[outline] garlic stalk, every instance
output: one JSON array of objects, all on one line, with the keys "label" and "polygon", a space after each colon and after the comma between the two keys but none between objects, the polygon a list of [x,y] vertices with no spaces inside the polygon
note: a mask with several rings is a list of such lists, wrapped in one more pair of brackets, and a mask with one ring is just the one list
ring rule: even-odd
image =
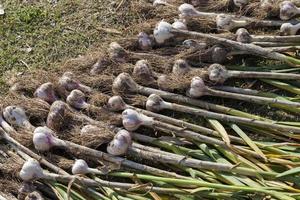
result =
[{"label": "garlic stalk", "polygon": [[285,73],[263,72],[242,71],[227,70],[224,65],[223,66],[219,64],[214,64],[210,65],[207,71],[208,71],[208,75],[210,80],[215,82],[218,83],[224,83],[227,79],[232,78],[242,78],[240,79],[247,78],[253,78],[258,79],[262,78],[267,79],[274,79],[295,80],[300,80],[300,76],[299,74]]},{"label": "garlic stalk", "polygon": [[[133,109],[139,112],[148,116],[156,119],[162,122],[163,122],[175,125],[179,127],[184,127],[194,131],[202,133],[208,135],[212,135],[216,137],[220,137],[220,135],[217,131],[201,126],[194,124],[181,120],[170,117],[156,113],[134,107],[126,104],[120,96],[113,96],[108,99],[107,107],[112,111],[117,112],[122,111],[126,109]],[[242,143],[243,145],[243,140],[237,137],[229,135],[230,140],[235,142]]]},{"label": "garlic stalk", "polygon": [[33,141],[35,148],[40,151],[48,151],[52,148],[57,147],[66,149],[77,154],[79,153],[83,156],[87,156],[99,159],[103,159],[109,162],[120,164],[125,167],[127,167],[152,174],[158,174],[162,176],[183,178],[183,176],[178,175],[175,173],[169,172],[152,167],[134,162],[120,157],[116,157],[112,155],[96,150],[67,141],[62,140],[56,137],[54,132],[50,129],[46,127],[37,127],[34,132]]},{"label": "garlic stalk", "polygon": [[156,112],[160,111],[164,109],[167,109],[179,112],[181,112],[203,117],[220,120],[221,121],[237,123],[245,124],[247,125],[260,127],[264,128],[265,127],[273,128],[274,130],[286,132],[289,136],[293,137],[293,134],[300,133],[300,128],[291,126],[275,124],[271,122],[263,121],[241,117],[232,116],[224,114],[221,114],[201,109],[197,108],[194,108],[164,101],[159,95],[155,94],[151,94],[148,98],[146,105],[147,110],[153,111]]},{"label": "garlic stalk", "polygon": [[[75,179],[85,186],[89,187],[98,188],[99,186],[103,186],[117,188],[127,189],[131,189],[137,186],[136,184],[123,183],[117,182],[113,182],[102,180],[98,178],[94,180],[88,178],[84,178],[79,176],[74,176],[66,174],[65,175],[61,175],[52,173],[44,172],[37,160],[31,159],[27,161],[26,161],[23,166],[19,174],[20,178],[25,181],[45,180],[58,182],[69,183],[73,180]],[[181,190],[169,188],[164,188],[148,186],[144,186],[141,188],[136,190],[146,192],[150,190],[157,192],[164,193],[168,193],[171,191],[177,193],[175,192],[181,193],[183,193],[179,191]]]},{"label": "garlic stalk", "polygon": [[250,34],[247,29],[243,28],[239,28],[236,32],[235,34],[236,36],[236,41],[243,43],[251,43],[272,42],[276,43],[279,45],[280,45],[279,43],[295,43],[300,42],[300,35],[296,35],[280,36],[262,35],[250,35]]},{"label": "garlic stalk", "polygon": [[[194,77],[191,81],[190,87],[187,92],[187,95],[194,98],[197,98],[208,95],[211,96],[216,96],[225,98],[229,98],[236,99],[253,103],[262,104],[264,105],[268,104],[272,106],[272,104],[278,104],[298,108],[300,107],[300,103],[272,98],[255,96],[249,95],[239,94],[221,91],[212,89],[205,85],[204,81],[199,77]],[[219,74],[221,80],[222,80],[226,79],[222,76],[226,76],[226,74],[220,75],[218,70],[214,69],[216,71],[210,70],[210,78],[216,80],[215,76],[216,78]]]},{"label": "garlic stalk", "polygon": [[[221,147],[229,150],[241,152],[243,154],[247,154],[258,158],[262,158],[261,156],[254,152],[245,149],[239,146],[233,145],[227,146],[229,145],[220,140],[210,137],[203,135],[201,135],[195,132],[187,130],[181,130],[183,129],[163,122],[158,121],[134,110],[130,109],[126,109],[122,114],[123,120],[123,125],[127,130],[132,131],[137,129],[141,126],[145,126],[156,129],[157,130],[168,133],[172,132],[176,135],[187,139],[191,141],[195,141],[199,142],[213,145],[217,145]],[[172,105],[169,103],[161,103],[161,106],[165,108],[166,108]],[[152,105],[148,105],[148,107],[152,106],[153,110],[155,109],[153,105],[152,103]],[[130,121],[130,126],[127,126],[128,121]],[[172,109],[171,107],[168,109]],[[169,104],[171,105],[166,105]]]},{"label": "garlic stalk", "polygon": [[300,64],[300,60],[297,59],[280,53],[274,52],[271,51],[255,45],[242,43],[219,37],[208,34],[196,32],[186,31],[176,29],[172,28],[172,26],[166,22],[162,22],[158,23],[154,31],[154,36],[158,43],[164,43],[166,40],[179,35],[181,36],[185,35],[186,36],[191,36],[197,38],[204,38],[217,42],[223,43],[224,45],[228,45],[230,46],[234,49],[248,52],[250,54],[256,55],[276,60],[282,61],[296,67]]},{"label": "garlic stalk", "polygon": [[196,99],[190,98],[185,96],[164,91],[142,86],[137,84],[130,76],[129,74],[125,73],[120,73],[115,79],[113,83],[112,88],[113,92],[119,94],[134,94],[136,93],[146,95],[156,94],[159,95],[164,98],[174,102],[178,102],[183,104],[187,104],[214,111],[228,114],[238,116],[242,116],[246,118],[268,121],[275,123],[277,122],[265,118],[247,113],[227,107],[210,103]]}]

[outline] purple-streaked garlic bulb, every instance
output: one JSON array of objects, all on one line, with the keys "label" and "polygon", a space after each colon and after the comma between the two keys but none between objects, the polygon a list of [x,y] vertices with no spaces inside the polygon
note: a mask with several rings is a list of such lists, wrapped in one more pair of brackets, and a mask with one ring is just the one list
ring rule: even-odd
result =
[{"label": "purple-streaked garlic bulb", "polygon": [[20,178],[24,181],[30,181],[42,178],[44,176],[43,171],[38,161],[30,158],[24,163],[20,172],[19,173]]},{"label": "purple-streaked garlic bulb", "polygon": [[89,87],[80,83],[79,81],[75,80],[74,74],[71,72],[65,72],[62,77],[58,80],[60,86],[66,90],[70,92],[71,91],[77,89],[83,91],[81,92],[89,93],[93,90]]},{"label": "purple-streaked garlic bulb", "polygon": [[122,112],[123,125],[125,129],[129,131],[133,131],[139,128],[141,125],[150,126],[153,124],[153,118],[146,116],[132,109],[127,109]]},{"label": "purple-streaked garlic bulb", "polygon": [[146,33],[144,32],[140,32],[138,35],[138,45],[141,50],[148,50],[152,49],[152,48],[154,45],[153,39]]},{"label": "purple-streaked garlic bulb", "polygon": [[108,101],[107,106],[110,111],[115,111],[113,112],[121,111],[125,109],[126,109],[126,104],[123,100],[122,97],[118,96],[114,96],[110,97]]},{"label": "purple-streaked garlic bulb", "polygon": [[190,87],[187,92],[187,95],[194,98],[200,97],[204,95],[205,95],[206,91],[206,86],[202,78],[198,77],[194,77],[191,81]]},{"label": "purple-streaked garlic bulb", "polygon": [[67,103],[71,106],[77,109],[86,109],[90,106],[89,105],[86,101],[85,98],[86,98],[84,93],[79,90],[72,90],[72,91],[68,96],[66,100]]},{"label": "purple-streaked garlic bulb", "polygon": [[110,43],[108,51],[111,59],[117,62],[124,63],[126,62],[129,56],[125,49],[119,44],[117,42],[113,42],[111,43]]},{"label": "purple-streaked garlic bulb", "polygon": [[137,83],[134,81],[128,73],[122,73],[118,75],[113,82],[112,88],[114,92],[124,92],[125,94],[129,92],[129,93],[133,93],[137,91],[138,87]]},{"label": "purple-streaked garlic bulb", "polygon": [[60,131],[64,124],[64,122],[65,117],[67,110],[66,112],[67,106],[63,101],[56,101],[51,105],[48,116],[47,117],[46,123],[48,127],[56,131]]},{"label": "purple-streaked garlic bulb", "polygon": [[118,156],[126,154],[127,151],[130,146],[131,146],[132,142],[132,138],[131,133],[126,130],[122,129],[123,130],[118,131],[116,135],[114,136],[113,140],[109,143],[107,147],[107,151],[108,153],[113,155]]},{"label": "purple-streaked garlic bulb", "polygon": [[65,146],[65,142],[59,139],[54,136],[55,134],[52,130],[45,126],[41,127],[38,127],[34,130],[33,141],[34,146],[36,150],[41,151],[49,151],[51,148],[56,146],[60,147],[60,146],[64,147]]},{"label": "purple-streaked garlic bulb", "polygon": [[229,31],[233,29],[243,27],[247,25],[247,23],[246,21],[234,20],[232,16],[224,14],[219,14],[216,18],[216,22],[217,28],[223,30],[227,30]]},{"label": "purple-streaked garlic bulb", "polygon": [[183,75],[191,71],[191,67],[189,65],[186,61],[182,59],[177,59],[179,60],[176,60],[174,64],[172,69],[172,73],[177,76]]},{"label": "purple-streaked garlic bulb", "polygon": [[280,30],[280,35],[297,35],[297,33],[300,29],[300,23],[294,25],[290,23],[285,23],[281,25]]},{"label": "purple-streaked garlic bulb", "polygon": [[169,79],[167,75],[160,75],[157,80],[157,84],[159,89],[164,90],[168,90],[167,84],[168,86],[169,82]]},{"label": "purple-streaked garlic bulb", "polygon": [[54,87],[52,83],[50,82],[46,82],[48,83],[45,83],[38,87],[34,93],[34,96],[43,100],[49,103],[50,104],[51,104],[58,99],[55,94]]},{"label": "purple-streaked garlic bulb", "polygon": [[172,105],[171,103],[167,102],[164,101],[159,95],[155,94],[151,94],[147,99],[146,105],[146,109],[153,112],[158,112],[165,109],[171,109]]},{"label": "purple-streaked garlic bulb", "polygon": [[183,4],[181,4],[178,8],[179,13],[180,11],[180,16],[184,18],[187,17],[189,17],[198,16],[198,12],[193,5],[185,3]]},{"label": "purple-streaked garlic bulb", "polygon": [[30,123],[28,118],[25,112],[21,107],[15,106],[9,106],[3,109],[3,116],[6,121],[13,126],[15,126],[21,128],[25,128],[25,129],[30,131],[34,130],[34,128],[32,124]]},{"label": "purple-streaked garlic bulb", "polygon": [[188,30],[187,26],[186,25],[186,21],[183,19],[175,19],[175,21],[176,22],[172,23],[172,27],[176,29],[183,30]]},{"label": "purple-streaked garlic bulb", "polygon": [[153,78],[153,73],[149,66],[149,64],[147,60],[140,60],[138,61],[137,61],[133,70],[133,76],[140,80],[141,80],[147,83],[151,83],[155,81],[154,76]]},{"label": "purple-streaked garlic bulb", "polygon": [[239,28],[236,32],[236,40],[237,42],[246,43],[251,43],[252,38],[247,29],[243,28]]},{"label": "purple-streaked garlic bulb", "polygon": [[245,6],[249,3],[249,0],[233,0],[234,5],[241,8]]},{"label": "purple-streaked garlic bulb", "polygon": [[223,83],[227,80],[228,76],[228,73],[226,69],[223,65],[217,64],[213,64],[209,66],[208,71],[209,78],[210,80],[215,82],[218,83],[222,84]]},{"label": "purple-streaked garlic bulb", "polygon": [[280,19],[284,20],[288,20],[300,14],[300,10],[295,4],[290,1],[283,1],[280,5]]},{"label": "purple-streaked garlic bulb", "polygon": [[160,21],[156,26],[154,30],[153,35],[155,39],[155,40],[158,44],[162,44],[166,42],[166,41],[170,39],[174,36],[171,32],[172,28],[173,28],[172,25],[164,21]]},{"label": "purple-streaked garlic bulb", "polygon": [[85,160],[81,159],[77,159],[73,165],[72,168],[72,174],[76,175],[79,174],[99,174],[99,170],[92,168],[89,167]]}]

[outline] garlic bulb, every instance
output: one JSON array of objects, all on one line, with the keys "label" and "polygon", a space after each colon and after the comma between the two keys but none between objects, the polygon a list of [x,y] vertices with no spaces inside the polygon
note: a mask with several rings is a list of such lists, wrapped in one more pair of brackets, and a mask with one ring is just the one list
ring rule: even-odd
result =
[{"label": "garlic bulb", "polygon": [[74,75],[72,72],[65,72],[62,77],[58,80],[60,86],[65,89],[65,90],[70,91],[77,89],[83,91],[81,92],[89,93],[93,90],[89,87],[80,83],[79,81],[75,80]]},{"label": "garlic bulb", "polygon": [[138,45],[141,50],[148,50],[152,49],[153,45],[154,47],[153,41],[152,37],[151,39],[149,35],[144,32],[140,32],[138,35]]},{"label": "garlic bulb", "polygon": [[126,154],[127,151],[130,146],[131,146],[132,142],[131,133],[123,129],[119,131],[118,132],[114,137],[112,141],[111,141],[107,147],[107,152],[110,154],[115,155],[117,156]]},{"label": "garlic bulb", "polygon": [[197,16],[198,14],[198,12],[193,5],[185,3],[183,4],[181,4],[178,8],[179,13],[180,11],[180,16],[184,18],[186,17],[190,17]]},{"label": "garlic bulb", "polygon": [[43,171],[40,165],[37,161],[33,159],[29,159],[24,163],[20,172],[19,173],[20,178],[24,181],[31,181],[33,180],[42,178],[44,176]]},{"label": "garlic bulb", "polygon": [[174,64],[172,69],[172,73],[178,76],[181,75],[183,75],[189,72],[190,70],[191,72],[191,68],[186,61],[182,59],[177,59],[179,60],[176,60]]},{"label": "garlic bulb", "polygon": [[300,23],[299,23],[295,25],[294,25],[290,23],[285,23],[281,25],[280,30],[280,34],[283,35],[297,35],[297,33],[300,29]]},{"label": "garlic bulb", "polygon": [[113,82],[112,88],[114,92],[129,93],[137,92],[135,91],[138,89],[138,85],[137,84],[131,77],[128,73],[122,73],[118,75]]},{"label": "garlic bulb", "polygon": [[200,97],[204,95],[205,95],[206,87],[204,82],[202,78],[198,77],[194,77],[191,81],[190,87],[188,91],[187,90],[187,95],[194,98]]},{"label": "garlic bulb", "polygon": [[247,22],[242,20],[234,20],[232,16],[223,14],[219,14],[216,18],[216,24],[218,29],[228,30],[229,31],[236,28],[243,27],[247,25]]},{"label": "garlic bulb", "polygon": [[73,165],[72,168],[72,174],[85,174],[90,173],[88,165],[85,160],[81,159],[77,159]]},{"label": "garlic bulb", "polygon": [[209,78],[210,80],[215,82],[217,83],[221,83],[221,84],[225,82],[226,81],[228,77],[228,73],[225,67],[219,64],[213,64],[209,66],[208,71]]},{"label": "garlic bulb", "polygon": [[133,131],[137,129],[142,125],[149,126],[153,125],[154,122],[152,118],[144,115],[134,110],[130,109],[127,109],[122,112],[123,125],[126,130]]},{"label": "garlic bulb", "polygon": [[64,124],[66,112],[67,106],[63,101],[56,101],[51,105],[48,116],[47,117],[46,123],[48,127],[54,130],[59,131],[62,127]]},{"label": "garlic bulb", "polygon": [[172,27],[176,29],[183,30],[188,30],[187,26],[186,25],[186,21],[183,19],[175,19],[175,21],[176,22],[172,23]]},{"label": "garlic bulb", "polygon": [[90,106],[89,105],[85,100],[85,96],[84,93],[79,90],[73,90],[68,96],[66,100],[67,103],[71,106],[77,109],[86,109]]},{"label": "garlic bulb", "polygon": [[12,125],[15,126],[22,128],[24,128],[31,131],[31,130],[35,129],[29,121],[27,116],[25,112],[21,107],[15,106],[9,106],[5,108],[4,108],[3,112],[3,116],[6,121]]},{"label": "garlic bulb", "polygon": [[168,90],[167,84],[168,85],[169,83],[168,76],[166,75],[160,75],[157,80],[157,82],[159,89],[164,90]]},{"label": "garlic bulb", "polygon": [[280,5],[280,18],[283,20],[288,20],[294,17],[295,16],[300,14],[300,9],[296,7],[297,6],[293,3],[289,1],[283,1]]},{"label": "garlic bulb", "polygon": [[125,108],[126,110],[126,104],[123,100],[122,97],[118,96],[114,96],[110,97],[108,101],[107,106],[109,109],[110,110],[115,112],[124,110]]},{"label": "garlic bulb", "polygon": [[248,29],[243,28],[239,28],[236,32],[236,40],[237,42],[246,43],[251,43],[252,38],[248,31],[246,30]]},{"label": "garlic bulb", "polygon": [[147,83],[151,83],[155,81],[152,70],[150,69],[148,61],[144,60],[140,60],[138,61],[137,61],[133,70],[133,76],[138,79],[142,81]]},{"label": "garlic bulb", "polygon": [[108,51],[111,59],[117,62],[124,63],[127,61],[129,55],[128,54],[124,48],[122,47],[121,46],[121,45],[116,42],[111,42],[113,43],[110,43]]},{"label": "garlic bulb", "polygon": [[43,127],[37,127],[34,131],[33,139],[33,143],[36,149],[40,151],[49,151],[52,147],[56,146],[60,146],[64,147],[65,146],[65,142],[59,139],[54,136],[55,135],[53,131],[47,127],[45,126]]},{"label": "garlic bulb", "polygon": [[233,0],[233,1],[235,5],[235,6],[239,7],[243,7],[247,5],[249,2],[249,0]]},{"label": "garlic bulb", "polygon": [[156,26],[153,33],[155,40],[158,44],[162,44],[166,42],[168,40],[174,36],[171,32],[172,28],[173,28],[172,25],[164,21],[160,21]]},{"label": "garlic bulb", "polygon": [[34,93],[34,96],[43,100],[49,103],[50,104],[51,104],[58,99],[55,94],[54,87],[52,83],[50,82],[46,82],[48,83],[45,83],[38,87]]},{"label": "garlic bulb", "polygon": [[151,94],[148,98],[146,104],[146,109],[151,111],[154,112],[158,112],[164,109],[170,109],[172,108],[172,104],[168,102],[165,102],[160,96],[155,94]]}]

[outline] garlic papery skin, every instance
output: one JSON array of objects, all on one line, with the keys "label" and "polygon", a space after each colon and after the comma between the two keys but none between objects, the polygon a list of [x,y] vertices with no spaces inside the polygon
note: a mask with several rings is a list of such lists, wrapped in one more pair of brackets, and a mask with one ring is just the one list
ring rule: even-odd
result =
[{"label": "garlic papery skin", "polygon": [[46,123],[48,127],[56,131],[60,131],[64,124],[64,121],[66,113],[67,105],[62,101],[56,101],[51,105],[48,116],[47,117]]},{"label": "garlic papery skin", "polygon": [[147,126],[151,126],[155,123],[154,122],[153,118],[146,116],[132,109],[127,109],[122,112],[123,125],[126,130],[131,131],[137,130],[141,125]]},{"label": "garlic papery skin", "polygon": [[166,41],[170,39],[174,36],[171,32],[172,28],[173,28],[172,25],[164,21],[162,21],[158,23],[155,28],[153,34],[155,40],[158,44],[162,44],[166,42]]},{"label": "garlic papery skin", "polygon": [[187,25],[186,27],[186,23],[184,19],[175,19],[175,21],[176,22],[172,23],[172,27],[176,29],[183,30],[188,30]]},{"label": "garlic papery skin", "polygon": [[131,133],[126,130],[122,129],[123,130],[118,131],[116,135],[114,136],[113,140],[109,143],[107,147],[107,151],[108,153],[113,155],[118,156],[126,154],[127,151],[130,146],[131,146],[132,142],[132,138]]},{"label": "garlic papery skin", "polygon": [[237,42],[246,43],[251,43],[252,39],[252,37],[249,33],[247,29],[243,28],[239,28],[236,32],[235,35],[236,33],[236,40]]},{"label": "garlic papery skin", "polygon": [[232,16],[223,14],[218,14],[216,18],[216,22],[217,28],[223,30],[227,30],[229,31],[236,28],[243,27],[247,25],[247,22],[243,20],[234,20]]},{"label": "garlic papery skin", "polygon": [[85,97],[84,93],[79,90],[75,89],[77,90],[73,90],[68,96],[66,100],[67,103],[71,106],[77,109],[82,110],[80,109],[85,109],[89,108],[90,105],[85,101]]},{"label": "garlic papery skin", "polygon": [[146,105],[146,109],[153,112],[158,112],[165,109],[172,109],[172,103],[166,102],[158,95],[156,94],[152,94],[147,98]]},{"label": "garlic papery skin", "polygon": [[208,71],[208,75],[210,80],[215,82],[218,83],[222,84],[223,83],[229,78],[229,76],[228,72],[224,66],[219,64],[213,64],[209,66]]},{"label": "garlic papery skin", "polygon": [[121,96],[114,96],[110,97],[108,101],[107,106],[110,111],[118,112],[119,111],[125,110],[127,107],[126,103],[124,101]]},{"label": "garlic papery skin", "polygon": [[70,91],[74,90],[75,89],[81,90],[81,91],[86,93],[90,93],[92,90],[91,88],[80,83],[79,81],[75,80],[74,74],[71,72],[65,72],[62,77],[58,80],[60,86],[64,88],[65,90]]},{"label": "garlic papery skin", "polygon": [[5,108],[4,108],[3,112],[3,116],[6,121],[10,124],[14,126],[16,126],[20,128],[25,128],[26,130],[33,131],[34,129],[34,128],[30,122],[29,123],[28,117],[27,117],[25,112],[21,107],[15,106],[9,106]]},{"label": "garlic papery skin", "polygon": [[300,9],[298,8],[297,8],[295,4],[289,1],[283,1],[280,5],[280,19],[284,20],[288,20],[300,14]]},{"label": "garlic papery skin", "polygon": [[144,32],[140,32],[138,35],[138,45],[141,50],[148,50],[152,49],[153,45],[154,47],[153,41],[152,37],[151,39],[149,35]]},{"label": "garlic papery skin", "polygon": [[196,41],[191,39],[186,39],[188,40],[184,40],[182,44],[183,45],[188,48],[196,48],[200,50],[202,49],[206,49],[207,48],[207,44],[203,42],[200,43]]},{"label": "garlic papery skin", "polygon": [[300,23],[296,24],[297,25],[290,24],[292,23],[285,23],[281,25],[280,30],[280,35],[297,35],[297,33],[300,29]]},{"label": "garlic papery skin", "polygon": [[133,93],[137,91],[138,87],[137,83],[136,83],[128,73],[125,73],[123,72],[116,77],[113,82],[112,88],[114,92],[129,93]]},{"label": "garlic papery skin", "polygon": [[243,7],[247,5],[249,2],[249,0],[233,0],[233,1],[235,5],[235,6],[239,7]]},{"label": "garlic papery skin", "polygon": [[59,139],[54,136],[55,135],[53,131],[47,127],[45,126],[41,127],[37,127],[34,131],[33,139],[33,143],[35,147],[36,150],[41,151],[48,151],[53,147],[64,147],[66,146],[65,142]]},{"label": "garlic papery skin", "polygon": [[38,161],[30,158],[30,159],[25,162],[22,167],[21,171],[19,173],[20,178],[24,181],[29,182],[27,181],[32,181],[44,177],[43,171]]},{"label": "garlic papery skin", "polygon": [[34,93],[34,96],[47,102],[50,104],[51,104],[58,99],[55,94],[54,87],[52,83],[50,82],[46,82],[48,83],[45,83],[38,87]]},{"label": "garlic papery skin", "polygon": [[187,92],[187,95],[193,98],[197,98],[205,95],[206,93],[206,87],[204,82],[202,78],[198,77],[194,77],[191,81],[190,87]]},{"label": "garlic papery skin", "polygon": [[73,175],[84,174],[100,174],[100,173],[97,169],[89,168],[89,167],[85,160],[81,159],[77,159],[73,165],[72,168],[72,173]]},{"label": "garlic papery skin", "polygon": [[183,75],[191,71],[192,69],[186,61],[182,59],[177,59],[179,60],[176,60],[174,64],[172,69],[172,73],[177,76]]}]

